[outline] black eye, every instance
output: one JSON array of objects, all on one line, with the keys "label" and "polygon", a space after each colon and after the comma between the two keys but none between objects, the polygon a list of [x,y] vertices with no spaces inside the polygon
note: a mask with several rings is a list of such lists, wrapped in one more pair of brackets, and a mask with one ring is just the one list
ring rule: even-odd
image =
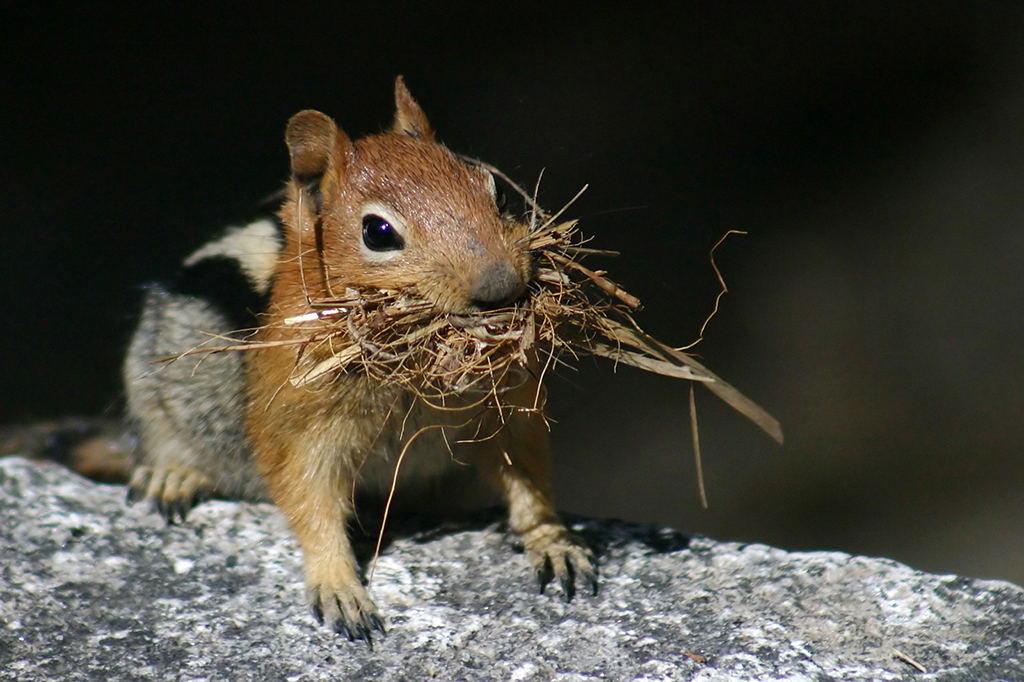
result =
[{"label": "black eye", "polygon": [[500,213],[505,209],[507,202],[507,197],[505,193],[500,186],[496,185],[495,190],[495,203],[497,208]]},{"label": "black eye", "polygon": [[398,250],[404,248],[404,243],[397,231],[388,221],[378,215],[370,214],[363,217],[362,221],[363,229],[363,240],[366,247],[373,251],[379,251]]}]

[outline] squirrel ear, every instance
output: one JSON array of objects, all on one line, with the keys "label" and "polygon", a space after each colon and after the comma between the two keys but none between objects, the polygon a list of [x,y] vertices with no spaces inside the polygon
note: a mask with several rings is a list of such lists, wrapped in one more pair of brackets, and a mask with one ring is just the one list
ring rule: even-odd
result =
[{"label": "squirrel ear", "polygon": [[434,134],[426,117],[421,108],[413,98],[406,87],[402,76],[398,76],[395,85],[396,114],[392,130],[393,132],[407,135],[414,138],[429,140],[433,140]]},{"label": "squirrel ear", "polygon": [[319,180],[332,165],[341,161],[340,156],[353,145],[331,118],[320,112],[312,110],[305,110],[292,117],[289,121],[286,132],[286,142],[290,151],[292,173],[299,184],[303,185]]}]

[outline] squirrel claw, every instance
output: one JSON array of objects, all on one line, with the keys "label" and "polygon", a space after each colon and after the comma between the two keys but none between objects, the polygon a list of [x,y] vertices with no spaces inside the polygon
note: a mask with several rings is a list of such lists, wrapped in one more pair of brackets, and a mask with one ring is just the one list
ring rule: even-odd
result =
[{"label": "squirrel claw", "polygon": [[592,565],[589,569],[580,570],[586,580],[590,588],[592,596],[596,596],[598,592],[598,574],[596,565]]},{"label": "squirrel claw", "polygon": [[349,641],[354,641],[358,638],[366,641],[372,649],[373,643],[372,635],[375,630],[382,635],[386,635],[384,624],[379,615],[363,612],[358,622],[353,623],[346,620],[344,616],[338,618],[333,625],[336,632],[347,635]]},{"label": "squirrel claw", "polygon": [[184,522],[188,514],[195,506],[208,498],[212,488],[212,480],[203,473],[189,467],[138,467],[134,472],[128,486],[126,497],[127,504],[131,505],[141,500],[151,500],[152,510],[164,519],[169,526],[179,521]]},{"label": "squirrel claw", "polygon": [[561,586],[567,602],[570,602],[575,594],[575,571],[571,562],[565,561],[564,570],[559,577]]},{"label": "squirrel claw", "polygon": [[550,557],[545,556],[543,565],[537,568],[535,572],[537,582],[538,582],[540,590],[540,594],[543,594],[546,587],[554,578],[554,570],[553,570]]},{"label": "squirrel claw", "polygon": [[309,589],[311,609],[314,617],[320,625],[327,625],[337,633],[346,636],[350,641],[363,640],[372,648],[373,642],[373,632],[377,632],[382,636],[386,635],[385,625],[372,601],[360,585],[357,590],[350,588],[338,588],[334,590],[320,587],[313,587]]},{"label": "squirrel claw", "polygon": [[570,533],[563,528],[556,527],[537,534],[541,536],[527,542],[528,552],[534,564],[536,575],[542,595],[547,584],[557,578],[567,601],[571,601],[576,593],[576,583],[578,578],[586,581],[593,594],[597,595],[598,575],[596,560],[582,538]]}]

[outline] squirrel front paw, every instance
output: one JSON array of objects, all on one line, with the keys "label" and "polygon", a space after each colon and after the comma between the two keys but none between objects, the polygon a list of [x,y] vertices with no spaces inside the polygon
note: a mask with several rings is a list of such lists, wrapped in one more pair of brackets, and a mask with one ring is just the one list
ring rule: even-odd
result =
[{"label": "squirrel front paw", "polygon": [[362,585],[357,581],[352,584],[319,584],[307,586],[307,594],[313,615],[320,624],[331,628],[337,633],[346,635],[350,641],[362,639],[372,646],[372,634],[375,630],[382,635],[386,634],[384,623],[376,606]]},{"label": "squirrel front paw", "polygon": [[576,580],[579,576],[588,584],[593,594],[597,595],[598,585],[598,571],[596,559],[584,540],[579,536],[569,532],[564,526],[557,524],[544,524],[524,534],[523,538],[527,553],[535,569],[541,593],[554,578],[558,579],[567,601],[571,600],[576,591]]},{"label": "squirrel front paw", "polygon": [[127,501],[129,505],[141,500],[150,500],[156,512],[166,520],[168,524],[173,524],[177,520],[184,521],[189,511],[196,505],[208,498],[214,492],[214,482],[209,476],[193,468],[184,466],[168,466],[164,467],[139,467],[135,469],[128,484]]}]

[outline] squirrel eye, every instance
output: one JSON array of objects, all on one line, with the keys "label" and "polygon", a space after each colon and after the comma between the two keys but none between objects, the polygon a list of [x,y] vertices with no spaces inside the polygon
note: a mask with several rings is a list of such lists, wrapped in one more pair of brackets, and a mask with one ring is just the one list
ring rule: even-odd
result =
[{"label": "squirrel eye", "polygon": [[396,229],[385,219],[377,215],[370,214],[363,217],[362,222],[363,240],[366,247],[373,251],[381,251],[398,250],[404,248],[404,242]]}]

